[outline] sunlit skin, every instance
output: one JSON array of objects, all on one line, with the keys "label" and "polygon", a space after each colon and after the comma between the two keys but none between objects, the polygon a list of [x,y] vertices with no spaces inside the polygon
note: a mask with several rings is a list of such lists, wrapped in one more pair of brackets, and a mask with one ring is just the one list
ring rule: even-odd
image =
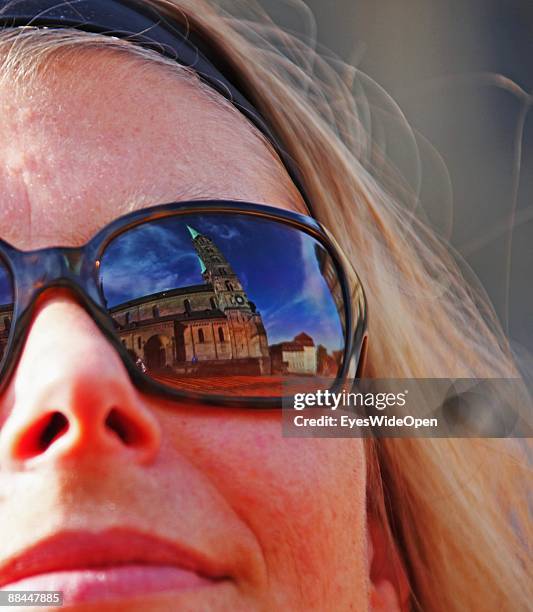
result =
[{"label": "sunlit skin", "polygon": [[[144,394],[133,385],[119,357],[86,312],[68,292],[49,291],[37,310],[18,367],[0,401],[0,576],[10,557],[60,532],[129,529],[169,541],[210,560],[224,578],[196,588],[81,605],[76,610],[178,610],[369,610],[372,589],[365,508],[366,472],[363,441],[356,439],[289,439],[282,437],[279,414],[193,408]],[[242,116],[211,100],[195,86],[157,66],[139,69],[139,61],[99,50],[87,53],[81,62],[58,63],[52,73],[18,92],[5,88],[0,91],[0,225],[2,238],[23,249],[82,244],[105,224],[128,211],[175,200],[215,197],[262,202],[301,212],[306,212],[282,167]],[[45,450],[28,458],[20,454],[36,423],[51,410],[63,413],[70,427]],[[105,421],[112,407],[143,433],[134,443],[124,444]],[[395,610],[393,593],[382,609]]]}]

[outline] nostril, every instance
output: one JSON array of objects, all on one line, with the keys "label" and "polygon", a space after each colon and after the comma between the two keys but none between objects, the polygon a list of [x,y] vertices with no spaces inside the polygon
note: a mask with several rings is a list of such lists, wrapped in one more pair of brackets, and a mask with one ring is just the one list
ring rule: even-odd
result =
[{"label": "nostril", "polygon": [[142,431],[128,415],[114,408],[109,413],[106,419],[105,424],[107,428],[114,432],[114,433],[126,446],[136,446],[143,443],[145,436]]},{"label": "nostril", "polygon": [[34,457],[44,452],[51,446],[53,442],[64,434],[69,429],[69,423],[67,419],[61,412],[56,411],[51,413],[46,414],[27,430],[20,440],[16,449],[16,454],[19,459],[26,459]]},{"label": "nostril", "polygon": [[39,446],[42,453],[58,438],[69,429],[69,423],[66,417],[60,412],[55,412],[50,415],[49,420],[42,432],[39,438]]}]

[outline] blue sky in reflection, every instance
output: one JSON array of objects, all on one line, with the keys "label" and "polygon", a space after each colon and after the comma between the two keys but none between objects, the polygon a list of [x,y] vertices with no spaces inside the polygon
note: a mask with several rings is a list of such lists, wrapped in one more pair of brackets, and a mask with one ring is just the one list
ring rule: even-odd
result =
[{"label": "blue sky in reflection", "polygon": [[13,302],[13,293],[12,288],[11,277],[9,272],[7,268],[0,258],[0,306],[10,304]]},{"label": "blue sky in reflection", "polygon": [[101,269],[104,291],[109,307],[158,292],[203,283],[199,261],[186,224],[212,239],[237,274],[250,300],[254,302],[262,316],[267,332],[269,344],[289,340],[302,331],[312,336],[316,344],[323,344],[331,351],[342,347],[342,332],[336,307],[319,269],[315,251],[316,240],[288,226],[240,215],[206,215],[201,217],[187,216],[144,224],[117,238],[108,247],[102,259]]}]

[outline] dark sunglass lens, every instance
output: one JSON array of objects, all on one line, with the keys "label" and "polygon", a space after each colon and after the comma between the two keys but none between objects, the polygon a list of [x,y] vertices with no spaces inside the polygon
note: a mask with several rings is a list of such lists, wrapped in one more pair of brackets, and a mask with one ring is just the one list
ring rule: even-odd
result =
[{"label": "dark sunglass lens", "polygon": [[0,257],[0,363],[3,361],[10,335],[12,324],[14,304],[14,296],[12,276],[9,269],[3,260]]},{"label": "dark sunglass lens", "polygon": [[281,381],[288,376],[335,376],[342,364],[344,345],[344,301],[335,265],[324,247],[310,235],[281,223],[245,215],[213,214],[170,217],[142,224],[118,236],[107,247],[100,265],[102,291],[122,342],[139,369],[166,385],[182,390],[204,393],[244,396],[281,395]]}]

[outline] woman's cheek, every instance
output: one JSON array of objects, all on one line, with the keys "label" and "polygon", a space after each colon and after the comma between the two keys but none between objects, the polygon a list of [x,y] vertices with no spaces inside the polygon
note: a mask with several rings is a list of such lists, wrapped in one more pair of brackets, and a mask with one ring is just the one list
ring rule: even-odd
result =
[{"label": "woman's cheek", "polygon": [[368,578],[366,546],[366,467],[362,439],[287,438],[282,436],[280,415],[273,413],[247,413],[216,410],[205,416],[165,415],[164,429],[173,452],[181,453],[206,476],[236,514],[251,529],[263,555],[272,594],[285,604],[294,597],[304,597],[308,605],[327,596],[348,595],[358,601],[366,597]]}]

